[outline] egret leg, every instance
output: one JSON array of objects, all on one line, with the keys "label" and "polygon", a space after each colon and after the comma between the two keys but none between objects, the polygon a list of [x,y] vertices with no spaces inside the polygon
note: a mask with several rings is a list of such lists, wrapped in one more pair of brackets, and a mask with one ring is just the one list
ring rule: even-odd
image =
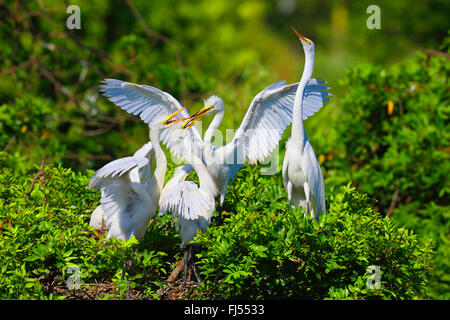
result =
[{"label": "egret leg", "polygon": [[304,184],[304,189],[306,200],[306,213],[305,215],[310,213],[310,192],[309,187],[306,181]]},{"label": "egret leg", "polygon": [[287,189],[288,199],[290,202],[292,198],[292,193],[293,185],[291,181],[288,181],[287,185]]},{"label": "egret leg", "polygon": [[[202,281],[200,276],[199,273],[197,266],[195,264],[195,254],[192,252],[191,253],[191,267],[194,274],[196,278],[197,282],[197,283],[201,283],[201,281]],[[192,251],[193,251],[194,249],[193,247]],[[194,246],[193,244],[192,247]]]},{"label": "egret leg", "polygon": [[220,226],[221,225],[223,224],[223,218],[222,213],[223,209],[221,205],[218,209],[218,216],[216,221],[216,225]]},{"label": "egret leg", "polygon": [[186,286],[187,277],[188,267],[189,262],[190,264],[190,259],[189,254],[190,256],[190,251],[191,245],[189,244],[185,247],[187,247],[183,257],[184,261],[183,274],[183,286]]},{"label": "egret leg", "polygon": [[194,259],[194,249],[195,249],[193,244],[187,244],[187,249],[184,255],[184,269],[183,282],[183,286],[186,286],[188,270],[192,270],[193,273],[196,278],[197,282],[199,283],[201,282],[201,278],[197,267],[195,264]]}]

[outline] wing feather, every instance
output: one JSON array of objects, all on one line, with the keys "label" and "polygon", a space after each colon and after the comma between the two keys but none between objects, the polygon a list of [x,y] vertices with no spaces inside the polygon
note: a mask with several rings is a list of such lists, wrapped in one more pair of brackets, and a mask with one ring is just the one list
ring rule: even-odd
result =
[{"label": "wing feather", "polygon": [[[89,184],[89,189],[96,188],[100,188],[109,182],[109,178],[117,176],[121,177],[126,173],[136,168],[140,169],[149,163],[149,159],[142,157],[143,158],[131,157],[125,157],[112,161],[97,171],[95,173],[92,177]],[[128,176],[125,177],[129,180]]]},{"label": "wing feather", "polygon": [[[254,164],[267,158],[272,152],[281,138],[285,129],[292,122],[293,106],[298,84],[285,85],[285,81],[279,81],[272,84],[255,96],[233,140],[241,142],[229,145],[228,152],[237,145],[244,149],[242,161]],[[311,79],[304,91],[303,119],[306,119],[321,109],[331,93],[324,91],[330,88],[323,85],[327,82],[320,79]]]},{"label": "wing feather", "polygon": [[307,180],[310,190],[313,195],[316,202],[316,213],[320,215],[322,212],[326,215],[325,199],[324,180],[322,172],[316,156],[311,144],[307,141],[304,148],[302,162],[302,168],[306,175]]},{"label": "wing feather", "polygon": [[[146,123],[150,126],[152,126],[153,121],[164,119],[173,113],[183,108],[179,101],[168,93],[154,87],[147,85],[140,85],[119,80],[113,79],[105,79],[100,86],[100,90],[103,95],[122,109],[134,115],[138,116]],[[185,152],[183,147],[187,144],[193,149],[197,156],[201,156],[202,150],[202,138],[197,128],[193,126],[185,130],[184,143],[172,143],[168,137],[168,130],[164,130],[161,134],[161,141],[169,148],[171,152],[183,158]],[[186,108],[173,118],[178,119],[186,118],[190,116]]]}]

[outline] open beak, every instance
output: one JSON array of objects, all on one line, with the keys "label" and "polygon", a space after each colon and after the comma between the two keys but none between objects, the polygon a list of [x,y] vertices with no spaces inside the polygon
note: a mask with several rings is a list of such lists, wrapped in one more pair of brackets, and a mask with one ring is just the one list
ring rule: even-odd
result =
[{"label": "open beak", "polygon": [[184,129],[188,128],[192,126],[202,117],[207,114],[212,108],[213,110],[213,106],[208,106],[204,107],[194,114],[189,118],[185,122],[182,127]]},{"label": "open beak", "polygon": [[179,122],[179,121],[189,119],[189,118],[172,119],[182,111],[185,109],[183,108],[181,108],[167,117],[163,122],[166,126],[171,124]]},{"label": "open beak", "polygon": [[291,28],[296,34],[299,38],[300,39],[306,42],[306,43],[310,44],[310,40],[305,37],[299,33],[297,32],[295,28],[291,26]]}]

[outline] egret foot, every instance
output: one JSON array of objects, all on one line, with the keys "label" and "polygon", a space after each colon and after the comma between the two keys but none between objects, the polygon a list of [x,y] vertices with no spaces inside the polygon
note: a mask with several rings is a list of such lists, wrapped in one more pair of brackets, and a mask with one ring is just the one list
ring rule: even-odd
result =
[{"label": "egret foot", "polygon": [[183,287],[185,287],[186,286],[188,270],[192,270],[193,273],[196,278],[197,282],[197,283],[201,283],[201,279],[198,270],[198,268],[196,267],[194,259],[195,259],[195,253],[196,249],[194,244],[189,244],[186,246],[187,248],[183,258],[184,260],[183,283]]}]

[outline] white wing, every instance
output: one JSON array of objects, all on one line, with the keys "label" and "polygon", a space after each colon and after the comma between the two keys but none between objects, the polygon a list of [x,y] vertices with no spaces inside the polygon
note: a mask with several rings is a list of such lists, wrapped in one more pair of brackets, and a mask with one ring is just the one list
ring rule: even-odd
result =
[{"label": "white wing", "polygon": [[151,142],[149,140],[149,142],[145,144],[133,154],[133,157],[142,158],[147,157],[151,154],[155,155],[153,154],[155,153]]},{"label": "white wing", "polygon": [[[170,193],[172,188],[178,184],[185,181],[185,180],[189,173],[193,171],[193,169],[192,165],[184,165],[176,168],[173,174],[171,179],[165,184],[161,192],[160,201],[159,200],[160,205],[166,193]],[[163,215],[166,211],[162,212],[160,208],[160,215]]]},{"label": "white wing", "polygon": [[328,82],[320,79],[311,79],[306,87],[305,86],[303,101],[303,120],[305,120],[312,115],[321,109],[324,105],[329,99],[327,98],[331,96],[331,93],[323,90],[328,90],[332,88],[324,85]]},{"label": "white wing", "polygon": [[[107,164],[96,172],[90,181],[89,188],[100,188],[102,195],[100,200],[103,213],[103,221],[108,232],[107,238],[112,237],[123,240],[128,240],[133,234],[139,240],[143,237],[149,221],[156,212],[156,208],[147,192],[147,185],[143,185],[139,182],[133,182],[130,177],[131,172],[150,165],[148,159],[144,157],[136,157],[132,156],[115,160]],[[149,148],[146,149],[151,152]]]},{"label": "white wing", "polygon": [[[183,108],[179,101],[168,93],[154,87],[146,85],[140,85],[119,80],[113,79],[105,79],[100,87],[102,93],[111,101],[124,110],[139,117],[150,126],[152,126],[152,122],[158,120],[166,118],[171,114]],[[188,129],[184,130],[185,143],[183,144],[172,144],[168,137],[168,130],[163,130],[160,140],[175,154],[183,158],[184,153],[183,149],[184,144],[189,144],[198,155],[201,155],[202,139],[198,130],[194,125]],[[174,117],[174,119],[180,119],[190,117],[189,113],[185,109]]]},{"label": "white wing", "polygon": [[306,176],[310,191],[313,195],[316,203],[316,213],[317,217],[322,214],[326,214],[325,198],[324,181],[323,175],[319,164],[314,151],[308,139],[305,145],[303,153],[302,162],[302,168],[306,174]]},{"label": "white wing", "polygon": [[149,183],[152,175],[151,172],[151,167],[154,159],[155,153],[151,141],[145,144],[133,154],[133,158],[146,158],[150,161],[147,164],[140,168],[135,168],[130,171],[129,175],[132,182],[145,183]]},{"label": "white wing", "polygon": [[174,217],[181,217],[187,220],[193,220],[204,214],[211,209],[211,197],[198,188],[197,184],[191,181],[185,181],[174,185],[163,194],[160,205],[160,213],[171,212]]},{"label": "white wing", "polygon": [[[233,140],[230,144],[228,151],[234,147],[242,148],[243,161],[251,164],[255,164],[262,161],[270,155],[282,136],[285,129],[292,121],[293,106],[298,84],[285,85],[285,81],[278,81],[265,89],[255,96]],[[312,79],[307,85],[305,90],[303,119],[305,119],[319,110],[328,99],[329,92],[322,91],[329,88],[322,85],[326,82],[318,79]]]},{"label": "white wing", "polygon": [[[129,157],[125,157],[110,162],[96,172],[92,177],[89,184],[89,189],[96,188],[101,188],[111,180],[109,179],[116,176],[120,177],[126,173],[127,173],[135,168],[139,169],[149,164],[149,160],[146,158]],[[126,175],[127,179],[131,183],[128,175]]]}]

